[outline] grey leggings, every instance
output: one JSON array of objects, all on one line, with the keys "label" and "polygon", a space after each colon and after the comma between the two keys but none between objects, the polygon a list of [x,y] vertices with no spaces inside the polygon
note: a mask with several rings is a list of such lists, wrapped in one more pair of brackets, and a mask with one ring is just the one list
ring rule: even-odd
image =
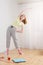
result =
[{"label": "grey leggings", "polygon": [[6,41],[6,47],[9,48],[10,46],[10,40],[12,36],[16,49],[17,48],[19,48],[16,37],[15,32],[16,34],[16,28],[12,26],[9,26],[7,30]]}]

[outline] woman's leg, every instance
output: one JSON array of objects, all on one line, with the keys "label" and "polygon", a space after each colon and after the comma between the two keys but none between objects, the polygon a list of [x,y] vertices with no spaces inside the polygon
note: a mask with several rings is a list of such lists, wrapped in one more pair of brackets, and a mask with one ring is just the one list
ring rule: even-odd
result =
[{"label": "woman's leg", "polygon": [[6,52],[8,56],[9,54],[9,49],[10,45],[11,33],[11,29],[12,28],[8,27],[6,35],[6,45],[7,51]]},{"label": "woman's leg", "polygon": [[18,41],[16,37],[15,26],[13,29],[12,27],[12,32],[11,33],[14,43],[15,46],[19,53],[20,54],[22,54],[21,48],[20,50],[17,40]]}]

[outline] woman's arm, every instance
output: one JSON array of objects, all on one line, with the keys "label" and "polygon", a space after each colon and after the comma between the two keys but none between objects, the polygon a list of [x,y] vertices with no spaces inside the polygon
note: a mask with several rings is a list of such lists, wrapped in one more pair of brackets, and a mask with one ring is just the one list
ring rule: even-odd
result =
[{"label": "woman's arm", "polygon": [[16,29],[17,32],[22,33],[23,31],[23,25],[21,25],[21,29],[19,30]]},{"label": "woman's arm", "polygon": [[21,17],[19,16],[24,13],[25,9],[24,11],[23,9],[17,17]]}]

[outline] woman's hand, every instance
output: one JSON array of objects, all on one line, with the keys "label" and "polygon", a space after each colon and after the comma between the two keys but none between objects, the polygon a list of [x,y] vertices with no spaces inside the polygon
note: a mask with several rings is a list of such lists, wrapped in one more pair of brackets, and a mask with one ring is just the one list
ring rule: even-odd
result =
[{"label": "woman's hand", "polygon": [[17,32],[22,33],[23,33],[23,31],[17,30]]}]

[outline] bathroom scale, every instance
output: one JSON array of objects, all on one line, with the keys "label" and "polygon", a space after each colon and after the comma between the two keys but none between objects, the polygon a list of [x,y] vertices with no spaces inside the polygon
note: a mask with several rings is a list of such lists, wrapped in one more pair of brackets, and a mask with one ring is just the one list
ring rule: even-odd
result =
[{"label": "bathroom scale", "polygon": [[22,62],[26,62],[27,61],[23,58],[16,58],[12,59],[13,62],[18,63]]}]

